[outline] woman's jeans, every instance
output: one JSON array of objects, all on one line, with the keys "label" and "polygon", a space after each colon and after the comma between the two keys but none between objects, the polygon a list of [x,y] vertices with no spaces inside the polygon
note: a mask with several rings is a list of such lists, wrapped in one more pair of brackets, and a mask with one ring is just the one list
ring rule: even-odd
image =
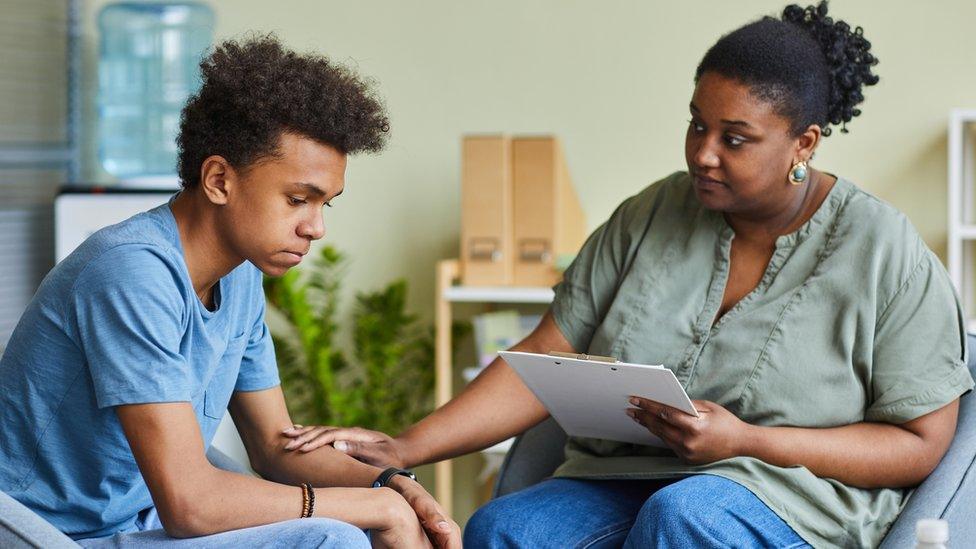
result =
[{"label": "woman's jeans", "polygon": [[751,492],[735,482],[713,475],[696,475],[678,481],[664,482],[660,481],[551,479],[529,488],[494,500],[477,511],[467,524],[463,544],[467,548],[598,548],[611,547],[642,548],[690,548],[723,547],[790,548],[809,547],[790,527]]}]

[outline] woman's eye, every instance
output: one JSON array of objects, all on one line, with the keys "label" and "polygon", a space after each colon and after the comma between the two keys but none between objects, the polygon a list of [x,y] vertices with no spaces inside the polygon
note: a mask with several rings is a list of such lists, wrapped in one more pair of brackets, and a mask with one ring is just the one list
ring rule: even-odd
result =
[{"label": "woman's eye", "polygon": [[737,147],[742,145],[746,141],[742,138],[737,136],[732,135],[728,135],[725,139],[727,144],[732,147]]},{"label": "woman's eye", "polygon": [[696,132],[697,133],[701,133],[705,131],[705,129],[703,125],[698,123],[697,122],[693,120],[689,120],[689,125],[692,131]]}]

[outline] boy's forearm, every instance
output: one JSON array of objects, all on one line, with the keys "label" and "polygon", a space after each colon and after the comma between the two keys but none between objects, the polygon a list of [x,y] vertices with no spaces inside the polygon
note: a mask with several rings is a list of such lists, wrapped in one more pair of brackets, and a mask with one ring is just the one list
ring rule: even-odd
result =
[{"label": "boy's forearm", "polygon": [[383,469],[359,461],[331,447],[322,448],[315,452],[306,453],[286,451],[284,447],[290,439],[280,436],[278,440],[265,442],[265,450],[262,454],[262,464],[257,472],[266,479],[281,483],[298,485],[307,482],[315,486],[328,487],[347,487],[370,488]]},{"label": "boy's forearm", "polygon": [[[302,491],[300,487],[211,468],[184,485],[194,487],[177,500],[182,504],[170,508],[161,519],[168,533],[176,537],[194,537],[300,518],[303,504]],[[353,524],[361,528],[383,528],[388,518],[387,514],[399,496],[389,490],[381,490],[354,488],[318,488],[316,492],[314,516],[332,518]]]}]

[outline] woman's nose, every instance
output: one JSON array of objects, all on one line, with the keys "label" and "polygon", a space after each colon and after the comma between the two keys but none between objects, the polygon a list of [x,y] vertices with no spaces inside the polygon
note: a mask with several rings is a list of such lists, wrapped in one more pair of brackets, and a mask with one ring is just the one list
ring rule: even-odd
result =
[{"label": "woman's nose", "polygon": [[692,158],[695,165],[704,168],[717,168],[720,164],[719,158],[715,150],[713,140],[705,138],[700,143]]}]

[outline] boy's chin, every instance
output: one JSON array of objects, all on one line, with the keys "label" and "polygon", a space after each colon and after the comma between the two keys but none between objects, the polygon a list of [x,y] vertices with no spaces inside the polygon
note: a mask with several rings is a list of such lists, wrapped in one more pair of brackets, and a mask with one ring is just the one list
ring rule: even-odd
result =
[{"label": "boy's chin", "polygon": [[253,261],[251,262],[266,276],[274,278],[282,276],[290,270],[294,266],[269,263],[258,263]]}]

